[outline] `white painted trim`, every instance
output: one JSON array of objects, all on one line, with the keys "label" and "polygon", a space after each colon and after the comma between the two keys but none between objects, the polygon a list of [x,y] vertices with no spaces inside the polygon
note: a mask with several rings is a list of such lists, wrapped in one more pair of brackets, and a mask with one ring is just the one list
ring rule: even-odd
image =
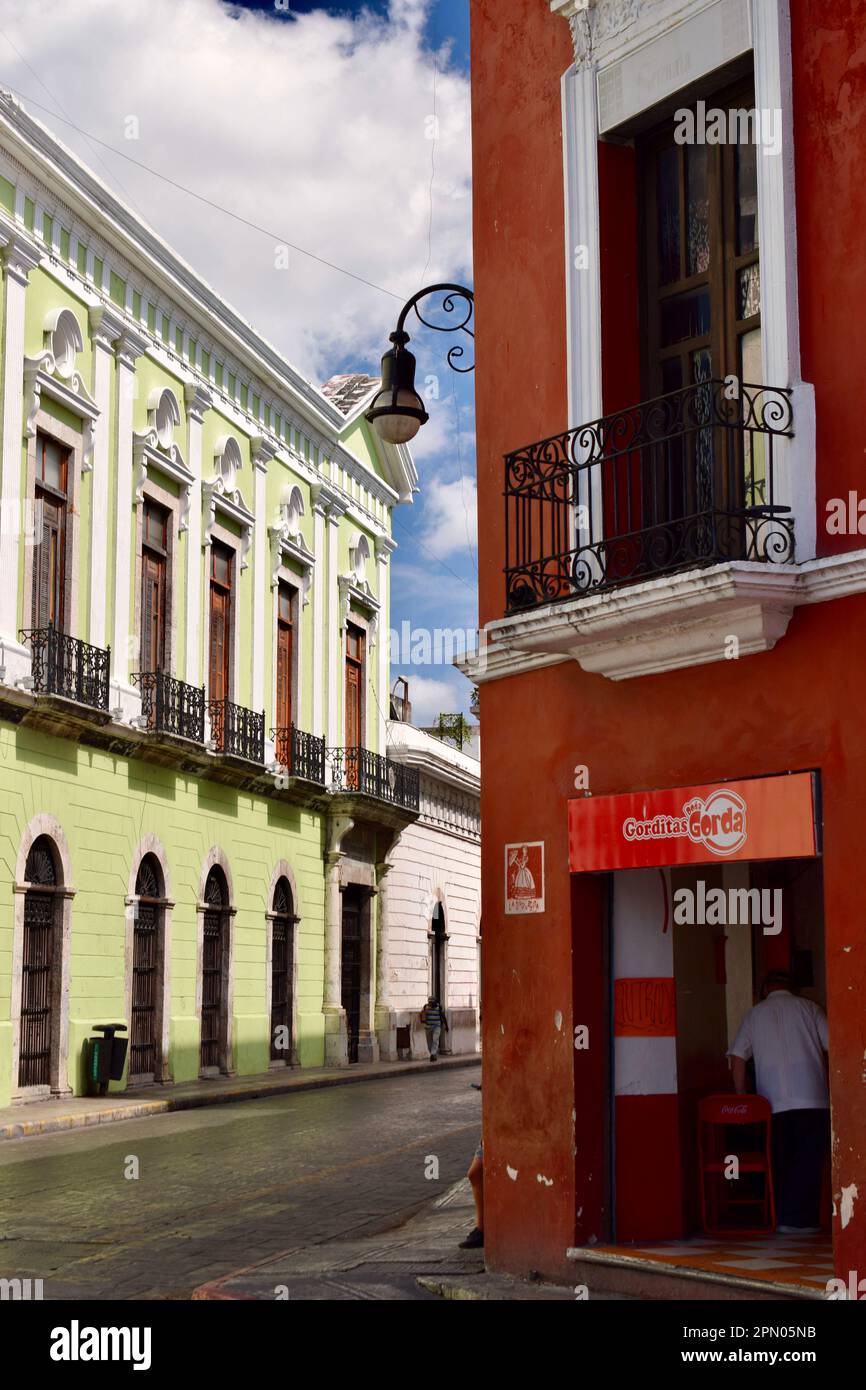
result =
[{"label": "white painted trim", "polygon": [[771,649],[784,634],[795,608],[866,593],[866,549],[815,559],[801,565],[728,562],[554,605],[488,625],[480,652],[455,663],[476,684],[499,679],[569,659],[576,659],[583,669],[621,680],[725,660],[729,636],[738,638],[740,657]]},{"label": "white painted trim", "polygon": [[136,388],[135,361],[145,350],[146,344],[142,336],[125,328],[117,345],[117,444],[115,578],[114,613],[114,640],[112,646],[112,678],[120,688],[122,705],[128,718],[140,712],[140,697],[129,685],[130,665],[138,656],[130,648],[130,627],[132,567],[133,509],[133,425]]},{"label": "white painted trim", "polygon": [[318,561],[318,571],[313,581],[312,592],[313,605],[312,618],[312,654],[313,682],[311,724],[311,732],[318,737],[325,735],[324,716],[325,652],[326,635],[329,631],[325,625],[324,603],[325,599],[325,587],[323,570],[325,547],[325,513],[319,508],[313,508],[313,552]]},{"label": "white painted trim", "polygon": [[2,268],[5,282],[3,316],[2,461],[0,476],[0,634],[17,642],[19,540],[22,528],[23,424],[23,402],[21,386],[24,360],[25,294],[29,274],[39,262],[42,253],[34,240],[3,223],[0,227]]}]

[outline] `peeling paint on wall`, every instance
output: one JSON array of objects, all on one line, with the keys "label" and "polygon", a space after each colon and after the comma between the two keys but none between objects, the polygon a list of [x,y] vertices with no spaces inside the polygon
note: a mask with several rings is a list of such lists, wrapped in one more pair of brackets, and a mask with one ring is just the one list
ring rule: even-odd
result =
[{"label": "peeling paint on wall", "polygon": [[852,1184],[847,1187],[842,1186],[841,1193],[841,1202],[840,1206],[841,1224],[843,1230],[847,1227],[853,1215],[854,1202],[859,1194],[856,1184]]},{"label": "peeling paint on wall", "polygon": [[554,1015],[554,1020],[555,1028],[559,1031],[561,1030],[563,1017],[561,1011],[557,1010]]},{"label": "peeling paint on wall", "polygon": [[552,1188],[554,1180],[546,1177],[543,1174],[539,1173],[537,1175],[537,1182],[545,1185]]},{"label": "peeling paint on wall", "polygon": [[506,1166],[506,1170],[507,1174],[512,1181],[516,1181],[518,1177],[518,1170],[510,1167],[511,1166]]}]

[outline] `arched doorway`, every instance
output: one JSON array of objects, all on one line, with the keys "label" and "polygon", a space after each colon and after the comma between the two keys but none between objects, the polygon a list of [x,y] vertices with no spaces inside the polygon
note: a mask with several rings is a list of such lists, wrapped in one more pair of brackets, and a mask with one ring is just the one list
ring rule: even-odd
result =
[{"label": "arched doorway", "polygon": [[295,926],[298,920],[294,910],[294,899],[290,882],[285,876],[280,876],[274,888],[271,913],[271,983],[270,1056],[271,1061],[289,1064],[294,1060],[295,1040],[293,1033],[294,941]]},{"label": "arched doorway", "polygon": [[443,1008],[447,1006],[446,989],[446,945],[447,941],[445,912],[442,903],[438,901],[433,912],[430,931],[430,957],[429,986],[430,994],[437,999]]},{"label": "arched doorway", "polygon": [[27,856],[24,875],[27,886],[24,896],[22,959],[21,1004],[19,1021],[18,1088],[50,1087],[58,1082],[60,1029],[62,882],[56,849],[49,837],[41,834],[34,842]]},{"label": "arched doorway", "polygon": [[202,969],[200,1065],[202,1072],[227,1071],[227,1012],[230,908],[228,887],[224,871],[218,866],[213,866],[208,873],[204,895]]},{"label": "arched doorway", "polygon": [[166,894],[162,869],[155,855],[149,852],[142,859],[136,876],[133,933],[130,1048],[128,1075],[130,1079],[139,1082],[152,1081],[162,1073],[162,1012]]}]

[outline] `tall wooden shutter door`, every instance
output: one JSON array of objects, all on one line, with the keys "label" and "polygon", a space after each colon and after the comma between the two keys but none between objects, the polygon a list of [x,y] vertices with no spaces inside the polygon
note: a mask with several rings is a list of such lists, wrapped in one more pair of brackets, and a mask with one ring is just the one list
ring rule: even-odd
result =
[{"label": "tall wooden shutter door", "polygon": [[165,564],[162,558],[147,553],[143,554],[142,628],[142,668],[147,671],[162,669],[165,663]]},{"label": "tall wooden shutter door", "polygon": [[278,625],[277,652],[277,725],[282,728],[288,728],[292,722],[291,693],[292,669],[292,627],[281,621]]},{"label": "tall wooden shutter door", "polygon": [[60,507],[43,497],[41,543],[35,548],[33,564],[32,627],[42,628],[53,622],[58,631],[64,627],[61,574],[61,520]]},{"label": "tall wooden shutter door", "polygon": [[352,748],[357,747],[360,742],[360,693],[359,670],[355,663],[349,661],[346,672],[346,739],[347,747]]},{"label": "tall wooden shutter door", "polygon": [[227,622],[227,596],[214,587],[211,591],[210,671],[210,698],[217,700],[224,699],[227,694],[226,664]]}]

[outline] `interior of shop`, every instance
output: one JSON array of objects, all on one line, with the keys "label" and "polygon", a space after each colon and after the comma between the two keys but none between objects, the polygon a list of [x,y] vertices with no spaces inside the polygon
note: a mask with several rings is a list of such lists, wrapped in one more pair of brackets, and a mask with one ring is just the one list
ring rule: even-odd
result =
[{"label": "interior of shop", "polygon": [[[745,1014],[760,1000],[762,983],[770,970],[790,972],[797,992],[826,1009],[821,858],[810,858],[617,871],[610,875],[611,901],[613,1198],[615,1246],[652,1259],[782,1283],[821,1286],[831,1275],[829,1152],[825,1168],[821,1234],[797,1237],[778,1234],[772,1204],[772,1117],[767,1102],[730,1106],[735,1093],[728,1053]],[[732,1182],[730,1156],[743,1165]],[[748,1064],[749,1090],[754,1091],[754,1068]]]}]

